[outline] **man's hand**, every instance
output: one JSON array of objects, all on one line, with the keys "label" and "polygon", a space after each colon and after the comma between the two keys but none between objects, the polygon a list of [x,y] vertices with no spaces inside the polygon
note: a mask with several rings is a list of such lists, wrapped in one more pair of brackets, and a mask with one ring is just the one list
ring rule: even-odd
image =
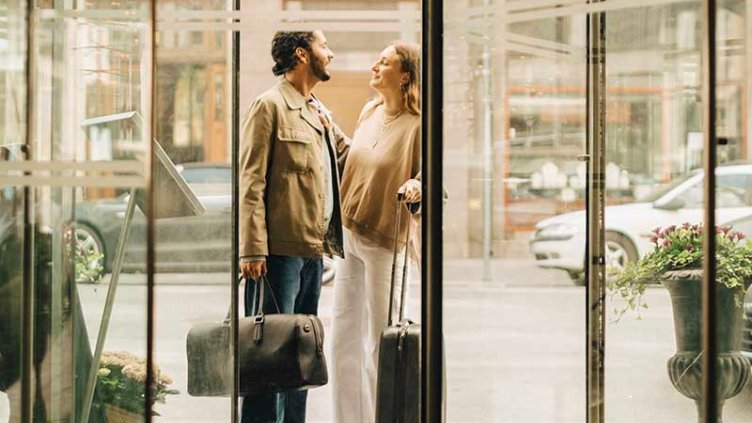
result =
[{"label": "man's hand", "polygon": [[240,268],[241,272],[244,278],[249,279],[256,281],[260,278],[261,275],[267,275],[267,265],[266,260],[253,260],[246,262],[240,262]]}]

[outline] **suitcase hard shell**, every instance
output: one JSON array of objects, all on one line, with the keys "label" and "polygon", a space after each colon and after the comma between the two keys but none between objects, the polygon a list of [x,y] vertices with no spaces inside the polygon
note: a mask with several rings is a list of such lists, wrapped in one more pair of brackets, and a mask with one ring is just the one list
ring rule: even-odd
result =
[{"label": "suitcase hard shell", "polygon": [[403,320],[399,324],[389,327],[382,332],[380,344],[377,386],[376,423],[401,423],[420,422],[421,390],[421,326],[408,320]]}]

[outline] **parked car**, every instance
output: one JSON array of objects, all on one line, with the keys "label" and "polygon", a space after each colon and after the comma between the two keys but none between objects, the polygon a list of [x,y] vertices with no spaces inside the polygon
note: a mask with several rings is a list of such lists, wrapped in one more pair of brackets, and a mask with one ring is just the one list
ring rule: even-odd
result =
[{"label": "parked car", "polygon": [[[605,207],[605,218],[606,266],[610,269],[623,269],[630,261],[635,261],[653,248],[649,240],[652,229],[685,222],[699,223],[703,221],[704,210],[703,189],[704,177],[702,171],[692,171],[642,201]],[[575,283],[582,283],[586,251],[586,231],[585,210],[563,214],[540,221],[531,237],[530,247],[539,267],[566,270]],[[752,164],[731,164],[719,166],[716,170],[717,180],[716,198],[718,223],[726,223],[752,214]]]},{"label": "parked car", "polygon": [[[230,164],[189,163],[175,166],[205,208],[205,212],[197,216],[155,219],[155,267],[157,272],[215,272],[228,271],[232,260],[231,247],[231,186],[232,170]],[[85,200],[76,203],[76,225],[75,234],[78,246],[91,255],[97,253],[103,255],[101,262],[103,272],[111,271],[118,239],[122,228],[129,195],[124,194],[112,199]],[[145,215],[137,208],[135,213],[123,264],[123,271],[144,271],[146,250]],[[324,283],[330,282],[334,276],[334,259],[325,256]]]}]

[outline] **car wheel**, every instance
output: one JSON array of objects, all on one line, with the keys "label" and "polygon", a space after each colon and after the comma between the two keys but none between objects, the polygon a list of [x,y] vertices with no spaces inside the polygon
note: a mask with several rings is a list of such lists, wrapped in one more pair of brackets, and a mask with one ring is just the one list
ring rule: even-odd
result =
[{"label": "car wheel", "polygon": [[76,282],[98,282],[105,273],[106,258],[105,255],[104,245],[99,235],[94,229],[87,225],[78,223],[75,230],[76,252]]},{"label": "car wheel", "polygon": [[635,246],[628,238],[620,234],[613,232],[606,232],[605,237],[605,245],[606,269],[607,275],[618,274],[623,272],[628,264],[638,260],[638,254]]},{"label": "car wheel", "polygon": [[334,279],[336,271],[336,262],[334,258],[326,255],[323,258],[324,269],[322,277],[322,283],[326,285],[332,283]]}]

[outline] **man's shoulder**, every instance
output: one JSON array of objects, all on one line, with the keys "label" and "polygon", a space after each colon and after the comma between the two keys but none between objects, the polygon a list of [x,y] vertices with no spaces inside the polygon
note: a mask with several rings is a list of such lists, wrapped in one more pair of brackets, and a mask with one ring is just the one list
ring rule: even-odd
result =
[{"label": "man's shoulder", "polygon": [[284,104],[284,99],[279,87],[275,85],[257,96],[254,100],[254,103],[258,103],[267,106],[276,106]]}]

